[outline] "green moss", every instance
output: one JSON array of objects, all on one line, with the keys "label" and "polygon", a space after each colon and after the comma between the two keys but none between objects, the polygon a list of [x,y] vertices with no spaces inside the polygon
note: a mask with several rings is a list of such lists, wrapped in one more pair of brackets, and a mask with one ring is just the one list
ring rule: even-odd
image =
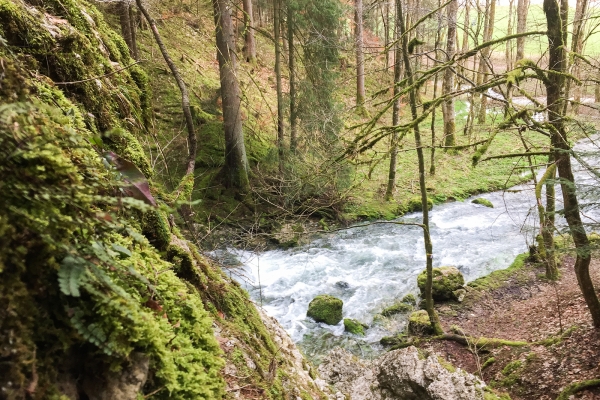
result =
[{"label": "green moss", "polygon": [[502,373],[503,375],[508,376],[516,371],[521,368],[522,364],[522,362],[518,360],[517,360],[510,362],[503,368]]},{"label": "green moss", "polygon": [[492,202],[484,198],[479,198],[472,200],[472,203],[484,206],[490,208],[494,208]]},{"label": "green moss", "polygon": [[[437,268],[433,268],[433,278],[432,295],[435,300],[446,300],[455,298],[454,292],[459,289],[464,285],[464,279],[459,270],[455,267],[447,266]],[[427,278],[427,273],[425,269],[417,278],[417,283],[422,295],[424,294],[425,286]]]},{"label": "green moss", "polygon": [[[401,207],[401,208],[404,213],[413,212],[423,211],[421,197],[414,197],[409,200],[405,206]],[[429,198],[427,200],[428,208],[430,211],[433,207],[433,200]]]},{"label": "green moss", "polygon": [[353,334],[364,336],[365,333],[364,330],[369,327],[367,326],[354,319],[344,318],[344,323],[345,331],[349,332]]},{"label": "green moss", "polygon": [[456,368],[449,362],[444,358],[440,356],[438,356],[438,361],[442,367],[448,371],[448,372],[452,373],[456,372]]},{"label": "green moss", "polygon": [[409,304],[403,302],[399,302],[383,309],[380,314],[386,317],[389,317],[396,314],[401,313],[405,313],[409,312],[413,310],[413,306]]},{"label": "green moss", "polygon": [[406,294],[401,300],[402,303],[409,304],[415,306],[416,306],[417,303],[416,298],[413,294]]},{"label": "green moss", "polygon": [[323,322],[330,325],[337,325],[342,319],[342,312],[343,302],[341,300],[329,295],[318,295],[310,302],[308,307],[307,316],[318,322]]},{"label": "green moss", "polygon": [[600,379],[592,379],[584,381],[573,383],[564,388],[559,395],[556,400],[568,400],[571,396],[580,391],[591,388],[600,386]]},{"label": "green moss", "polygon": [[488,367],[494,363],[495,363],[496,359],[494,357],[490,357],[485,360],[486,361],[482,364],[481,368],[482,370]]},{"label": "green moss", "polygon": [[409,317],[408,329],[413,335],[432,334],[433,330],[427,311],[423,310],[413,312]]}]

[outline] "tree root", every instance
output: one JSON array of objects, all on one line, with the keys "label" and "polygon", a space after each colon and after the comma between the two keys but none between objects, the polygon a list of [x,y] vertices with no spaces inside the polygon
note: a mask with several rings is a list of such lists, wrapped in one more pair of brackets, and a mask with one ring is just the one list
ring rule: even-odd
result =
[{"label": "tree root", "polygon": [[584,381],[571,384],[561,391],[559,395],[556,400],[568,400],[570,396],[580,391],[594,387],[600,386],[600,379],[593,379]]}]

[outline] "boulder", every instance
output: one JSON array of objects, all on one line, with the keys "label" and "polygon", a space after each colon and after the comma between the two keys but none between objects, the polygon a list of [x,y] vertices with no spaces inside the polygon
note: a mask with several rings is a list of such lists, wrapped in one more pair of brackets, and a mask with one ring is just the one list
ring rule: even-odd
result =
[{"label": "boulder", "polygon": [[472,203],[480,205],[491,208],[494,208],[493,204],[488,200],[484,198],[478,198],[473,200],[472,199]]},{"label": "boulder", "polygon": [[413,310],[413,306],[409,304],[403,302],[399,302],[385,308],[381,311],[381,315],[386,316],[384,317],[389,317],[396,314],[409,312]]},{"label": "boulder", "polygon": [[412,294],[409,293],[402,298],[401,301],[403,303],[409,304],[415,306],[417,305],[416,297]]},{"label": "boulder", "polygon": [[459,369],[447,368],[440,364],[438,357],[433,353],[427,356],[419,352],[413,345],[407,348],[388,352],[373,361],[362,360],[343,349],[337,348],[331,351],[318,368],[320,375],[339,392],[347,395],[346,399],[359,400],[470,400],[499,399],[491,391],[484,394],[486,384],[473,375]]},{"label": "boulder", "polygon": [[343,301],[330,295],[318,295],[310,302],[308,307],[307,316],[313,319],[317,322],[323,322],[330,325],[337,325],[342,319],[342,313]]},{"label": "boulder", "polygon": [[387,398],[410,400],[470,400],[483,399],[485,384],[473,375],[460,370],[451,372],[442,365],[434,354],[424,358],[414,346],[386,353],[378,360],[377,377],[380,390],[384,389],[392,395]]},{"label": "boulder", "polygon": [[433,333],[433,329],[431,324],[429,318],[427,311],[423,310],[418,311],[414,312],[409,316],[408,329],[411,334],[416,335],[424,335]]},{"label": "boulder", "polygon": [[363,330],[368,329],[368,325],[360,323],[360,322],[354,319],[344,318],[344,323],[345,331],[348,332],[355,334],[364,336],[365,332]]},{"label": "boulder", "polygon": [[[456,267],[450,266],[444,266],[437,268],[433,268],[433,280],[432,295],[434,300],[445,300],[456,299],[454,292],[463,287],[464,283],[464,278],[461,272]],[[417,283],[423,297],[424,297],[425,285],[427,277],[426,270],[425,270],[417,277]]]}]

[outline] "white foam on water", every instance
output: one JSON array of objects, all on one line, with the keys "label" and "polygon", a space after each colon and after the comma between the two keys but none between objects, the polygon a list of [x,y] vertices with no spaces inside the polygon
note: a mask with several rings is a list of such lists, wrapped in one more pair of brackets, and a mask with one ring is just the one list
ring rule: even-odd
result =
[{"label": "white foam on water", "polygon": [[[343,323],[333,326],[314,322],[305,316],[309,302],[318,294],[329,294],[344,300],[344,315],[371,324],[377,313],[408,293],[417,294],[416,277],[425,268],[425,255],[422,231],[419,227],[393,224],[377,224],[328,234],[304,247],[288,250],[274,250],[258,254],[230,249],[244,266],[243,272],[250,280],[240,280],[255,302],[262,305],[268,314],[276,318],[310,356],[318,356],[334,345],[343,345],[365,354],[365,347],[378,350],[377,342],[382,336],[392,334],[405,325],[406,316],[398,316],[371,327],[363,339],[344,333]],[[536,231],[537,218],[533,184],[526,184],[514,188],[507,192],[490,193],[480,196],[494,203],[494,208],[472,204],[470,199],[435,206],[431,212],[431,232],[434,254],[434,266],[453,265],[459,268],[468,280],[508,267],[517,254],[525,252]],[[598,177],[581,170],[576,176],[591,187],[597,185]],[[416,213],[405,216],[398,221],[420,222],[421,214]],[[577,146],[579,152],[593,147],[591,143],[582,142]],[[582,169],[575,162],[574,168]],[[561,197],[557,186],[557,198]],[[557,203],[557,210],[563,206]]]}]

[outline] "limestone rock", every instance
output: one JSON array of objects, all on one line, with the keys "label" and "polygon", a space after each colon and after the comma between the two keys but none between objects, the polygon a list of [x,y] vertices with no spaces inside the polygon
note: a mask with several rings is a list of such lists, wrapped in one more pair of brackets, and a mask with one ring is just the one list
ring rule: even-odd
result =
[{"label": "limestone rock", "polygon": [[411,346],[405,349],[398,350],[387,353],[378,360],[377,377],[380,389],[390,392],[387,399],[420,400],[475,400],[484,398],[483,391],[485,384],[476,377],[459,369],[455,372],[450,372],[441,365],[436,356],[432,355],[422,360],[417,349]]},{"label": "limestone rock", "polygon": [[[437,268],[433,268],[433,280],[432,295],[435,300],[446,300],[455,299],[454,291],[462,288],[464,284],[464,278],[461,272],[456,267],[450,266],[444,266]],[[426,279],[426,269],[418,276],[417,280],[418,286],[421,292],[422,296],[424,295]]]},{"label": "limestone rock", "polygon": [[483,400],[485,384],[473,375],[458,369],[454,372],[450,372],[440,364],[436,355],[432,354],[427,357],[421,357],[417,349],[412,346],[407,348],[386,353],[377,360],[369,361],[359,359],[345,350],[338,348],[331,351],[319,367],[319,374],[340,393],[346,395],[348,400]]},{"label": "limestone rock", "polygon": [[308,307],[307,316],[313,319],[317,322],[323,322],[330,325],[337,325],[342,319],[342,312],[343,302],[341,300],[329,295],[318,295],[310,302]]}]

